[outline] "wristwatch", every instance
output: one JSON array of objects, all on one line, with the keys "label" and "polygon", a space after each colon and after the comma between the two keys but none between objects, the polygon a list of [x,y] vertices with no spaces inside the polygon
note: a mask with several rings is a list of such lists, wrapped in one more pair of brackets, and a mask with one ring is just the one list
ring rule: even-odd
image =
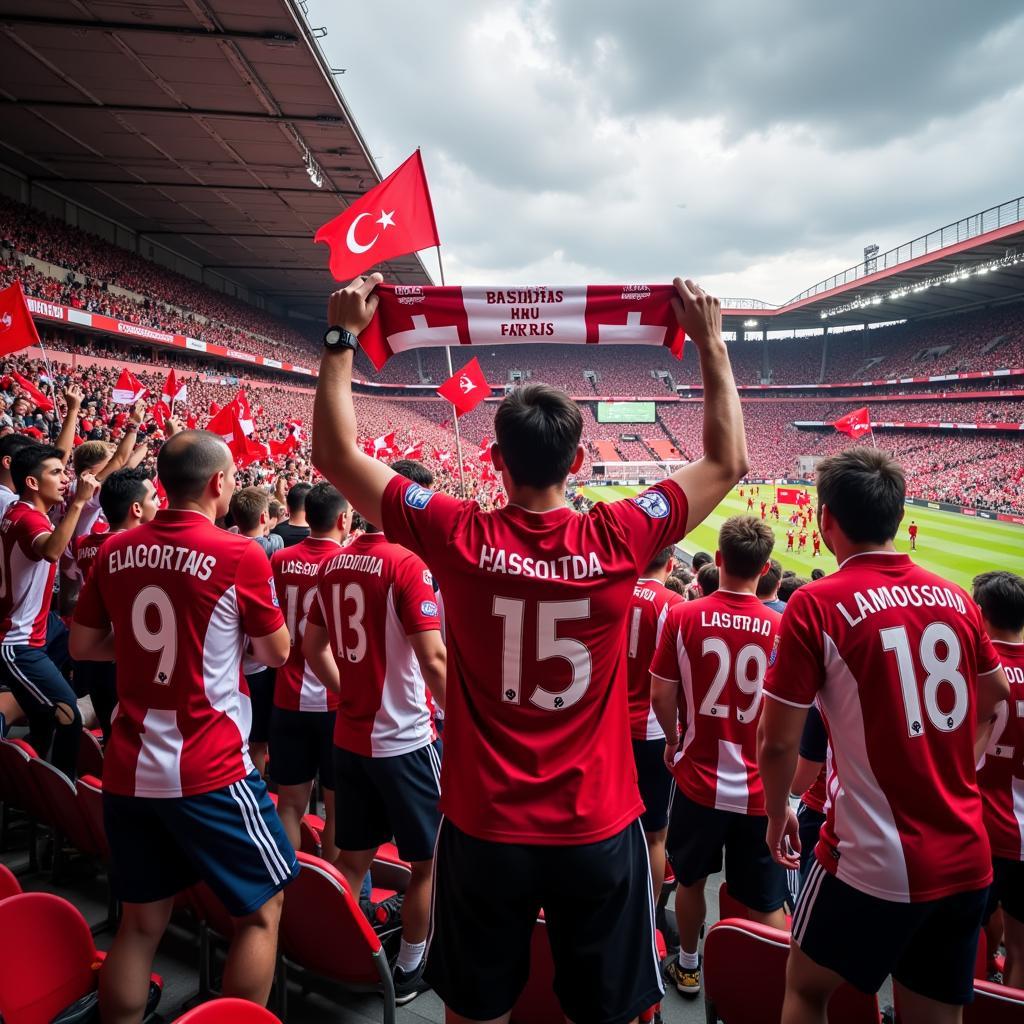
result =
[{"label": "wristwatch", "polygon": [[331,325],[325,332],[323,338],[324,347],[332,351],[349,349],[354,351],[358,346],[357,336],[341,326]]}]

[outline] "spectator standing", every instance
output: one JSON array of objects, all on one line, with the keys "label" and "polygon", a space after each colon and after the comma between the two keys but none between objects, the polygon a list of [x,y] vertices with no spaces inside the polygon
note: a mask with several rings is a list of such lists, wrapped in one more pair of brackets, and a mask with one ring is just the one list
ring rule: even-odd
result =
[{"label": "spectator standing", "polygon": [[301,482],[293,485],[287,494],[286,501],[288,512],[288,519],[284,522],[278,524],[272,532],[280,537],[285,548],[298,544],[309,536],[310,529],[305,516],[305,498],[312,486],[307,483]]}]

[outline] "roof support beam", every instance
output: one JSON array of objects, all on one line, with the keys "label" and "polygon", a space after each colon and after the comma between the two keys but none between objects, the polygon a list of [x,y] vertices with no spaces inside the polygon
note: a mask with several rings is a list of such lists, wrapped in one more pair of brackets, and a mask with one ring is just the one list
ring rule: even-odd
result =
[{"label": "roof support beam", "polygon": [[87,19],[51,18],[31,15],[1,14],[0,25],[15,27],[40,27],[52,29],[71,29],[77,31],[96,31],[110,33],[127,33],[172,36],[184,39],[230,40],[263,42],[267,45],[290,48],[298,45],[299,41],[295,35],[288,33],[271,33],[213,30],[192,27],[130,22],[102,21]]},{"label": "roof support beam", "polygon": [[0,106],[14,106],[39,110],[83,110],[93,112],[105,112],[113,114],[138,114],[168,116],[180,116],[277,124],[306,124],[326,126],[345,126],[346,122],[343,117],[331,114],[309,116],[303,115],[277,115],[264,112],[236,111],[187,107],[175,107],[117,104],[103,104],[58,100],[41,100],[21,97],[13,99],[0,98]]}]

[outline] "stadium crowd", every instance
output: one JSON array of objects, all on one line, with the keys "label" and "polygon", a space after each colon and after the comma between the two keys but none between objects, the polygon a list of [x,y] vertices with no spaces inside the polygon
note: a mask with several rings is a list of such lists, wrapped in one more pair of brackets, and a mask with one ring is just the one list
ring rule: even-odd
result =
[{"label": "stadium crowd", "polygon": [[[746,424],[721,333],[718,300],[679,280],[680,318],[700,358],[704,402],[670,405],[662,422],[691,460],[639,495],[576,513],[566,505],[567,479],[583,470],[587,415],[559,389],[532,383],[464,417],[475,501],[452,497],[457,475],[441,404],[352,396],[352,349],[324,350],[316,395],[254,384],[244,402],[236,386],[183,374],[189,392],[172,416],[153,411],[167,375],[143,370],[150,397],[116,408],[117,366],[45,366],[15,355],[0,366],[0,738],[5,765],[46,759],[74,791],[86,714],[96,714],[105,748],[99,766],[108,877],[121,909],[116,935],[97,972],[103,1024],[139,1024],[152,997],[151,967],[180,894],[200,884],[229,919],[222,991],[261,1004],[270,994],[291,896],[314,871],[341,892],[340,915],[361,913],[392,942],[380,989],[400,1006],[433,987],[455,1021],[505,1021],[528,979],[531,941],[543,907],[564,1015],[575,1022],[651,1019],[668,986],[689,999],[703,990],[707,878],[723,869],[735,910],[790,946],[782,1024],[824,1024],[829,999],[842,981],[872,996],[891,975],[905,1024],[955,1023],[975,992],[975,960],[984,924],[988,972],[1014,990],[1024,984],[1024,857],[1014,807],[1024,746],[1024,577],[1000,570],[978,576],[970,595],[897,553],[893,543],[905,511],[906,468],[986,497],[1002,450],[992,439],[902,437],[895,455],[830,434],[819,471],[812,545],[833,551],[841,568],[807,582],[782,574],[771,528],[752,515],[723,522],[715,553],[695,555],[691,573],[677,572],[675,544],[796,434],[783,403],[748,403]],[[358,335],[373,313],[372,279],[333,294],[328,320]],[[251,458],[237,434],[251,411],[254,437],[293,443],[282,459]],[[236,409],[231,437],[187,427],[216,413],[210,403]],[[380,891],[378,850],[393,844],[401,885]],[[22,808],[5,767],[0,796]],[[643,442],[619,440],[622,455],[642,454]],[[655,911],[674,887],[674,918]],[[323,820],[305,817],[314,792]]]}]

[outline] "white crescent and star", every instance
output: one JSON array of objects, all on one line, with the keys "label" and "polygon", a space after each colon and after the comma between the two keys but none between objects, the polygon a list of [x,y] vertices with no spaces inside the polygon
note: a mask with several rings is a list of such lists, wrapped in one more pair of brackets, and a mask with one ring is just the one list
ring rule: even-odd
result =
[{"label": "white crescent and star", "polygon": [[346,237],[346,243],[348,248],[352,253],[359,254],[366,252],[373,247],[380,236],[381,231],[385,230],[389,227],[396,226],[393,218],[395,210],[387,211],[381,210],[381,215],[374,223],[380,225],[381,229],[367,244],[360,244],[356,238],[356,229],[362,220],[373,215],[368,212],[361,213],[354,219],[349,228]]}]

